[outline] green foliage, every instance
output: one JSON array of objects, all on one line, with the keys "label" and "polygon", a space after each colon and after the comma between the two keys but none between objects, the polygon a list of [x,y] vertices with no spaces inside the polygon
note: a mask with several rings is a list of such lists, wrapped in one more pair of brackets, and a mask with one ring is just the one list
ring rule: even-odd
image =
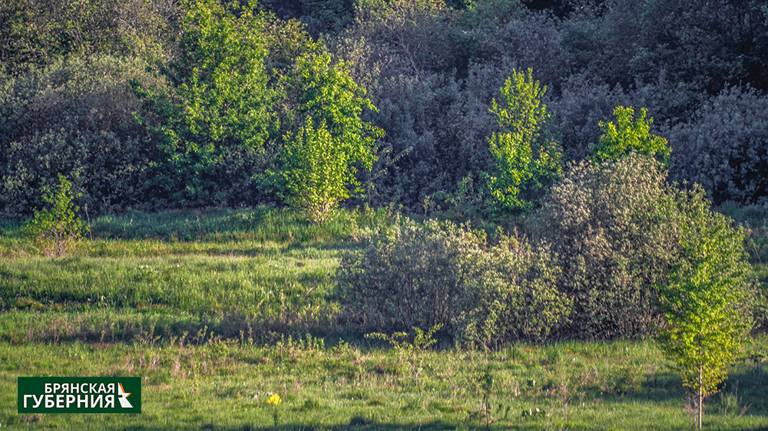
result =
[{"label": "green foliage", "polygon": [[434,346],[437,342],[434,335],[442,329],[442,324],[437,324],[426,330],[416,327],[413,328],[413,335],[411,336],[406,332],[401,331],[390,334],[386,334],[378,332],[366,334],[366,339],[379,340],[384,341],[397,351],[409,354],[423,352],[427,351]]},{"label": "green foliage", "polygon": [[642,108],[637,119],[635,119],[635,111],[633,107],[616,106],[613,112],[617,122],[599,122],[603,133],[599,139],[599,143],[594,150],[594,159],[599,161],[616,160],[630,153],[636,153],[656,158],[666,165],[669,161],[671,150],[665,138],[651,133],[651,128],[653,124],[653,118],[647,118],[647,108]]},{"label": "green foliage", "polygon": [[39,204],[45,187],[56,183],[58,173],[72,178],[84,195],[80,202],[92,214],[123,209],[127,206],[147,203],[153,199],[145,187],[147,169],[154,152],[148,134],[134,121],[133,112],[141,112],[141,103],[135,96],[129,84],[130,80],[161,87],[165,84],[145,71],[147,65],[138,58],[124,58],[107,55],[73,56],[54,60],[50,65],[15,77],[0,77],[0,212],[27,217]]},{"label": "green foliage", "polygon": [[703,398],[715,392],[727,375],[728,367],[735,359],[752,327],[750,303],[753,298],[750,279],[751,272],[744,246],[746,232],[742,229],[733,229],[731,219],[712,211],[702,189],[696,189],[691,192],[679,192],[675,204],[674,223],[677,228],[682,255],[673,270],[669,283],[660,286],[660,298],[666,322],[661,338],[662,346],[678,367],[684,386],[696,394],[698,411],[697,423],[700,429]]},{"label": "green foliage", "polygon": [[558,293],[555,282],[558,274],[553,257],[546,249],[538,250],[520,239],[503,236],[498,244],[489,245],[485,233],[447,222],[427,221],[422,225],[406,219],[400,224],[373,237],[363,251],[347,254],[342,260],[337,276],[349,323],[378,330],[395,331],[413,327],[431,327],[437,324],[444,325],[447,334],[459,342],[482,347],[496,347],[510,341],[520,339],[540,340],[550,334],[570,312],[570,301]]},{"label": "green foliage", "polygon": [[359,168],[369,171],[375,160],[375,141],[383,132],[362,118],[365,111],[375,111],[375,107],[365,95],[365,89],[355,83],[343,62],[333,63],[330,54],[319,44],[297,58],[288,84],[296,106],[290,115],[298,130],[286,134],[280,169],[286,202],[305,210],[310,218],[317,222],[325,220],[339,202],[350,196],[349,186],[356,190],[361,186],[357,176]]},{"label": "green foliage", "polygon": [[416,327],[412,330],[413,335],[410,335],[406,332],[400,331],[390,334],[386,334],[378,332],[366,334],[365,338],[373,340],[380,340],[386,342],[397,352],[400,367],[407,366],[411,378],[418,382],[424,369],[424,354],[437,344],[437,340],[435,336],[442,328],[443,324],[437,324],[426,330]]},{"label": "green foliage", "polygon": [[351,155],[347,153],[342,141],[332,136],[323,121],[315,128],[313,119],[309,117],[307,123],[293,136],[289,134],[286,138],[286,143],[283,153],[283,161],[280,174],[283,178],[288,195],[288,203],[303,210],[312,221],[317,223],[325,221],[339,202],[349,197],[348,183],[353,185],[356,181],[352,167],[354,160],[350,160]]},{"label": "green foliage", "polygon": [[652,333],[661,319],[656,304],[656,285],[664,282],[675,259],[676,244],[673,231],[660,215],[660,211],[669,199],[665,171],[655,160],[639,155],[631,155],[618,160],[603,163],[583,162],[572,165],[543,201],[541,207],[530,219],[529,226],[539,240],[550,243],[563,271],[558,281],[559,289],[575,302],[570,325],[565,331],[573,336],[590,338],[632,337]]},{"label": "green foliage", "polygon": [[109,0],[17,0],[0,2],[0,40],[5,41],[0,47],[0,63],[4,63],[13,72],[23,72],[31,66],[44,67],[63,57],[74,55],[104,55],[138,57],[147,60],[165,59],[172,55],[172,37],[177,10],[174,3],[160,0],[128,0],[116,2]]},{"label": "green foliage", "polygon": [[497,175],[489,177],[490,192],[502,209],[513,210],[528,209],[532,206],[529,197],[540,189],[559,174],[561,170],[561,151],[558,145],[547,136],[545,128],[550,116],[546,104],[542,101],[548,89],[533,78],[533,71],[529,68],[526,73],[514,71],[500,90],[500,100],[493,99],[490,112],[496,117],[498,128],[491,136],[488,142],[489,148],[496,164]]},{"label": "green foliage", "polygon": [[467,265],[476,266],[473,278],[464,281],[466,286],[459,300],[459,311],[454,319],[462,341],[471,346],[490,348],[497,348],[513,340],[543,341],[567,323],[573,307],[573,300],[559,291],[557,282],[561,275],[561,269],[555,256],[547,244],[533,245],[522,237],[508,236],[498,231],[498,243],[486,248],[483,254],[468,257]]},{"label": "green foliage", "polygon": [[58,257],[66,255],[82,239],[89,229],[85,222],[77,214],[80,208],[73,203],[81,194],[73,191],[71,182],[65,177],[60,174],[55,192],[49,191],[42,197],[48,208],[35,211],[33,220],[29,224],[27,228],[29,233],[34,237],[38,249],[46,256],[54,256]]},{"label": "green foliage", "polygon": [[296,58],[293,72],[288,81],[290,96],[296,105],[294,111],[294,121],[299,124],[309,116],[319,123],[325,123],[331,135],[341,140],[347,148],[352,159],[367,165],[373,162],[373,146],[376,139],[382,135],[383,131],[364,119],[363,115],[368,112],[377,112],[376,108],[366,95],[366,89],[354,81],[346,63],[333,61],[331,55],[322,43],[317,43],[308,47],[307,51]]},{"label": "green foliage", "polygon": [[159,154],[154,186],[163,191],[169,200],[189,205],[226,202],[235,198],[241,200],[251,192],[251,179],[262,163],[265,144],[279,127],[275,105],[279,95],[265,63],[268,53],[265,34],[266,18],[264,14],[254,12],[255,4],[238,5],[234,3],[224,6],[218,0],[187,0],[184,4],[184,14],[181,24],[180,56],[163,72],[174,87],[170,93],[149,89],[137,88],[157,118],[157,124],[150,125],[157,137]]}]

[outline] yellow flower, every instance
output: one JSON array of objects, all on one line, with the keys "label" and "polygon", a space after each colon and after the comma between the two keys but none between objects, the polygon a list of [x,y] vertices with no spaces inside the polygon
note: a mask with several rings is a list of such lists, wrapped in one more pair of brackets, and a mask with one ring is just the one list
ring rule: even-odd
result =
[{"label": "yellow flower", "polygon": [[266,400],[266,404],[270,406],[274,407],[278,406],[281,402],[281,398],[278,394],[274,393],[269,396]]}]

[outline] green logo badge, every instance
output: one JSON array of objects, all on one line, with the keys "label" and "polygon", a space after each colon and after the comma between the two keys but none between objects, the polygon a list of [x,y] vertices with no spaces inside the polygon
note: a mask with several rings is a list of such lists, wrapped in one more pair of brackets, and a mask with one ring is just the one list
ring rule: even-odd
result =
[{"label": "green logo badge", "polygon": [[141,377],[18,377],[18,413],[141,413]]}]

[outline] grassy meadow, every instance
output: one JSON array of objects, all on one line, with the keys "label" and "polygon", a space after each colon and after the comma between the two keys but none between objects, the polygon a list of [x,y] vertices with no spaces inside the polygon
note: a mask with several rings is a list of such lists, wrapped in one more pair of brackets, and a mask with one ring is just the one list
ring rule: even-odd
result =
[{"label": "grassy meadow", "polygon": [[[18,222],[4,221],[0,225],[0,429],[201,429],[224,430],[273,429],[273,412],[263,404],[267,393],[276,392],[284,399],[278,409],[279,429],[683,429],[692,428],[680,381],[653,341],[563,342],[546,345],[515,345],[496,352],[473,352],[442,344],[439,349],[394,349],[345,330],[339,323],[340,307],[335,296],[333,276],[341,255],[369,230],[392,220],[386,212],[341,212],[324,226],[309,225],[293,212],[262,207],[253,209],[170,212],[149,215],[135,212],[91,220],[91,238],[67,258],[44,258],[37,253]],[[16,377],[22,375],[137,375],[143,377],[143,412],[139,415],[17,415],[16,410]],[[704,423],[707,429],[768,429],[768,337],[756,335],[734,368],[722,392],[710,398]],[[761,214],[741,211],[732,215],[753,229],[750,245],[762,283],[767,279],[765,220]],[[494,380],[489,390],[484,382],[487,374]]]}]

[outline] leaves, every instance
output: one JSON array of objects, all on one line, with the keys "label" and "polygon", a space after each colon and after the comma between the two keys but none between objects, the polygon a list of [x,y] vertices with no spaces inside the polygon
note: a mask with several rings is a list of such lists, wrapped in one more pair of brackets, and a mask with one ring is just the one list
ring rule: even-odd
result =
[{"label": "leaves", "polygon": [[647,118],[647,108],[641,108],[639,117],[635,120],[635,110],[631,107],[617,106],[614,110],[615,122],[600,122],[599,125],[603,132],[595,149],[593,158],[599,161],[616,160],[628,154],[633,153],[641,154],[655,158],[666,165],[669,161],[671,150],[666,139],[661,136],[650,133],[653,122],[653,118]]},{"label": "leaves", "polygon": [[560,173],[562,153],[558,145],[546,137],[545,128],[550,114],[542,100],[548,89],[533,78],[533,71],[529,68],[526,73],[514,71],[500,90],[500,101],[493,99],[490,111],[497,118],[498,130],[492,134],[488,142],[489,149],[496,163],[497,175],[489,177],[490,192],[502,209],[512,210],[530,209],[531,203],[527,200],[526,192],[539,189],[546,183]]},{"label": "leaves", "polygon": [[751,294],[750,276],[751,271],[744,248],[745,232],[742,228],[733,229],[730,219],[711,210],[702,190],[698,188],[691,192],[677,192],[676,209],[669,224],[678,228],[682,255],[672,274],[670,283],[660,286],[660,298],[667,326],[661,337],[663,347],[677,365],[685,387],[704,396],[714,393],[727,374],[727,368],[734,360],[752,326],[751,317],[747,307]]},{"label": "leaves", "polygon": [[343,63],[333,63],[330,55],[322,45],[318,44],[296,59],[293,73],[288,83],[296,99],[295,115],[299,118],[297,130],[284,135],[285,147],[281,156],[280,176],[287,193],[285,200],[290,204],[304,210],[310,219],[316,222],[323,222],[339,203],[350,196],[350,190],[359,187],[357,175],[359,169],[370,170],[375,160],[374,145],[383,132],[361,118],[365,111],[375,111],[375,106],[365,96],[365,90],[353,81]]},{"label": "leaves", "polygon": [[58,175],[58,185],[55,192],[49,191],[42,197],[48,208],[35,211],[33,219],[27,227],[27,231],[33,236],[38,247],[44,255],[60,257],[68,253],[83,237],[89,229],[83,220],[78,217],[79,207],[72,202],[82,194],[73,192],[71,182],[62,175]]},{"label": "leaves", "polygon": [[[162,184],[170,200],[192,204],[219,203],[235,197],[240,201],[246,196],[253,177],[262,166],[265,145],[277,132],[280,122],[275,108],[282,97],[266,64],[268,54],[267,17],[261,13],[254,13],[255,4],[223,6],[220,2],[212,0],[187,0],[184,4],[185,13],[181,25],[180,56],[163,72],[174,87],[170,93],[138,90],[160,122],[151,129],[155,132],[159,154],[158,168],[155,173],[157,183]],[[226,181],[228,188],[220,187]]]}]

